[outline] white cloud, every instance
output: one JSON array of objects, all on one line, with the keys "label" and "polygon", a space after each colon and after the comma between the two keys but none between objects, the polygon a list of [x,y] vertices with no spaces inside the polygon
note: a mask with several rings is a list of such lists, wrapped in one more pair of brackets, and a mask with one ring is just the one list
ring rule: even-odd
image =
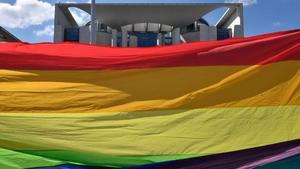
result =
[{"label": "white cloud", "polygon": [[17,1],[13,4],[5,3],[0,3],[0,14],[1,18],[0,21],[0,25],[9,28],[26,28],[32,25],[39,25],[54,18],[54,6],[49,3],[40,1],[41,0],[15,0]]},{"label": "white cloud", "polygon": [[271,24],[275,27],[277,27],[281,26],[281,22],[274,22]]},{"label": "white cloud", "polygon": [[36,31],[34,31],[34,34],[38,36],[48,36],[52,37],[54,33],[54,25],[48,25],[44,27],[44,29]]},{"label": "white cloud", "polygon": [[225,0],[226,3],[243,3],[244,6],[252,5],[257,3],[257,0]]},{"label": "white cloud", "polygon": [[[7,28],[21,28],[21,29],[29,27],[33,25],[39,25],[43,24],[48,21],[52,21],[54,18],[54,5],[51,4],[47,2],[44,2],[40,0],[15,0],[17,1],[13,4],[5,3],[0,2],[0,26],[3,26]],[[71,10],[71,12],[74,18],[78,23],[80,25],[86,24],[89,20],[90,16],[86,12],[78,10]],[[60,2],[69,3],[75,3],[77,2],[69,1],[62,1]]]}]

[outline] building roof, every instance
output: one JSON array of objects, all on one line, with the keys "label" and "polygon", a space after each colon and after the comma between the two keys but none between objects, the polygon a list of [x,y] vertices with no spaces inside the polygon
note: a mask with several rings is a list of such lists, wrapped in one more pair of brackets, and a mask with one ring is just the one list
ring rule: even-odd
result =
[{"label": "building roof", "polygon": [[[176,27],[180,27],[185,26],[190,24],[212,11],[219,8],[223,7],[227,7],[231,10],[236,10],[236,7],[240,6],[240,3],[230,4],[232,3],[141,3],[123,3],[119,4],[115,3],[111,4],[107,3],[101,4],[96,4],[96,17],[100,22],[105,24],[113,28],[120,29],[122,26],[135,23],[159,23],[169,25]],[[62,4],[55,4],[59,7],[64,10],[66,10],[70,7],[75,7],[83,10],[90,14],[90,4],[66,3]]]},{"label": "building roof", "polygon": [[2,39],[6,42],[19,42],[22,40],[20,40],[12,34],[2,27],[0,25],[0,39]]}]

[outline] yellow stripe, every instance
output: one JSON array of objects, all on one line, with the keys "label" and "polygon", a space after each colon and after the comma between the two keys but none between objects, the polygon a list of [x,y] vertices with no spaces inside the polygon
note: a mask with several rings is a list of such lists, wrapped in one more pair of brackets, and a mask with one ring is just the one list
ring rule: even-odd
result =
[{"label": "yellow stripe", "polygon": [[190,67],[160,68],[129,70],[93,71],[33,71],[25,70],[21,71],[5,70],[0,70],[0,112],[53,112],[57,113],[76,112],[109,112],[126,111],[124,112],[151,110],[180,109],[205,108],[208,107],[240,107],[263,106],[290,105],[300,105],[300,90],[299,86],[300,82],[300,61],[289,61],[260,66],[224,66]]},{"label": "yellow stripe", "polygon": [[22,113],[18,113],[19,115],[7,113],[0,113],[0,147],[12,150],[63,150],[75,152],[89,153],[95,155],[148,155],[183,155],[212,154],[250,148],[282,142],[300,138],[300,106],[276,106],[274,107],[230,108],[219,108],[184,110],[162,111],[142,112],[98,113],[58,114],[60,115],[41,113],[30,114]]}]

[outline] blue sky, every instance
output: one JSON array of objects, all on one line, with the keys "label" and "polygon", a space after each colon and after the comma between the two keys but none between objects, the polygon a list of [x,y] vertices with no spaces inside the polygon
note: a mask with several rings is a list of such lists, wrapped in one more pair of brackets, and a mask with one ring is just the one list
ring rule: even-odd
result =
[{"label": "blue sky", "polygon": [[[128,1],[120,0],[97,0],[98,3],[105,2],[113,2],[117,3],[132,2],[144,2],[148,3],[152,2],[161,3],[166,3],[170,2],[183,3],[187,2],[191,3],[202,2],[244,2],[245,32],[246,36],[250,36],[277,31],[295,29],[300,29],[300,0],[126,0]],[[88,0],[16,0],[0,0],[0,26],[2,26],[14,34],[19,38],[24,41],[33,43],[49,41],[51,42],[52,40],[54,9],[53,4],[57,2],[88,2]],[[221,13],[217,11],[206,16],[209,22],[213,22],[217,15]],[[87,16],[83,14],[77,13],[77,18],[81,20],[85,20]]]}]

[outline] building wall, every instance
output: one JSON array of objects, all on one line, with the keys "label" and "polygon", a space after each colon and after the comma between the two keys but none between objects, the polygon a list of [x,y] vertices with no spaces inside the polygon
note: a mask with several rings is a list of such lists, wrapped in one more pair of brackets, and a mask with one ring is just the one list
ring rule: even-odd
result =
[{"label": "building wall", "polygon": [[[241,4],[238,8],[237,6],[231,14],[229,10],[228,13],[224,15],[226,18],[226,20],[221,24],[223,25],[218,25],[222,28],[227,28],[232,30],[232,37],[237,38],[244,37],[244,24],[243,11],[243,7]],[[228,14],[229,12],[230,14]]]},{"label": "building wall", "polygon": [[64,40],[64,29],[67,28],[77,27],[76,23],[74,23],[74,20],[70,20],[70,16],[69,19],[66,15],[66,13],[69,13],[69,11],[63,11],[57,4],[55,7],[55,11],[54,28],[54,42],[63,42]]},{"label": "building wall", "polygon": [[[165,32],[172,32],[172,40],[173,44],[184,42],[206,41],[213,40],[217,40],[217,35],[218,35],[216,27],[208,27],[205,25],[202,26],[202,24],[199,32],[189,32],[182,35],[180,34],[179,27],[175,27],[169,26],[167,30],[164,24],[146,23],[133,23],[125,27],[121,27],[120,26],[121,30],[125,29],[127,33],[130,32]],[[64,32],[66,28],[79,28],[79,43],[89,43],[90,39],[90,27],[78,27],[78,23],[74,23],[74,19],[71,15],[68,9],[68,5],[66,4],[62,5],[58,4],[55,7],[55,25],[54,42],[64,42]],[[243,37],[244,33],[243,28],[243,9],[242,5],[238,6],[231,7],[229,12],[223,16],[222,21],[218,28],[227,28],[232,30],[232,37]],[[117,39],[116,36],[106,32],[97,32],[96,39],[96,45],[112,46],[112,37],[114,37],[113,41],[116,47],[116,43]],[[124,35],[122,39],[122,46],[127,47],[130,40],[132,42],[130,46],[135,46],[135,38],[127,39],[128,35]],[[171,15],[170,19],[174,19]]]},{"label": "building wall", "polygon": [[89,44],[90,40],[90,27],[86,26],[82,26],[84,27],[80,27],[79,32],[79,37],[80,43],[84,43]]},{"label": "building wall", "polygon": [[200,30],[196,32],[189,32],[182,35],[184,38],[186,42],[190,42],[203,41],[217,40],[217,30],[215,26],[211,26],[209,27],[205,25],[201,25],[200,28]]},{"label": "building wall", "polygon": [[96,44],[98,45],[105,46],[111,46],[111,39],[112,37],[110,33],[102,32],[97,32]]},{"label": "building wall", "polygon": [[237,12],[233,14],[228,21],[228,22],[225,23],[224,26],[232,30],[233,34],[233,37],[239,37],[243,36],[240,34],[242,33],[240,29],[241,28],[236,27],[240,25],[241,25],[241,19],[238,13]]},{"label": "building wall", "polygon": [[186,33],[182,35],[187,42],[194,42],[199,41],[200,37],[200,33],[198,32],[189,32],[187,33]]}]

